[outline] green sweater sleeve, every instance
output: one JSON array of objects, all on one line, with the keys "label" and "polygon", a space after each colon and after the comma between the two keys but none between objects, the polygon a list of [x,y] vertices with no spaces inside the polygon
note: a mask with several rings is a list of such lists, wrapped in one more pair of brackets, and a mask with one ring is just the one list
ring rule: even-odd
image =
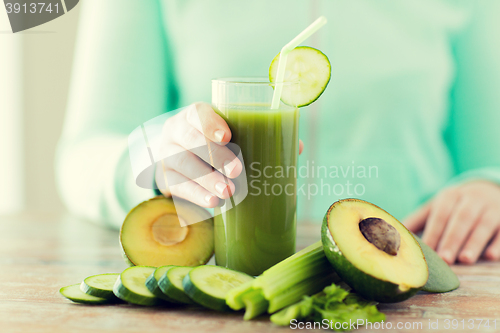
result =
[{"label": "green sweater sleeve", "polygon": [[67,113],[56,159],[56,176],[61,197],[71,212],[95,222],[113,227],[119,227],[129,209],[140,202],[155,195],[152,189],[142,189],[135,184],[129,160],[127,139],[132,130],[144,122],[165,112],[174,97],[169,84],[168,52],[164,29],[162,23],[160,5],[157,1],[109,0],[84,2],[81,6],[81,18],[77,41]]},{"label": "green sweater sleeve", "polygon": [[485,179],[500,183],[500,69],[500,43],[494,38],[498,35],[494,31],[500,31],[500,21],[497,16],[500,11],[500,1],[492,0],[476,2],[468,25],[458,36],[455,41],[454,48],[456,63],[456,83],[452,93],[449,138],[450,146],[456,166],[456,177],[452,179],[450,183],[456,183],[474,179]]}]

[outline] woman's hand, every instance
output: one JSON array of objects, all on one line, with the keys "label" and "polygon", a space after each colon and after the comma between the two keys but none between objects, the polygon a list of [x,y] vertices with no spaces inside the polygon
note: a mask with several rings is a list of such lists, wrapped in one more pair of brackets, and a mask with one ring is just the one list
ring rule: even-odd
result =
[{"label": "woman's hand", "polygon": [[[199,102],[192,104],[176,115],[168,119],[163,126],[161,145],[161,152],[163,156],[169,156],[156,166],[156,182],[162,193],[167,196],[174,195],[185,199],[203,207],[216,207],[220,199],[228,199],[235,190],[235,184],[230,180],[238,176],[242,170],[242,163],[227,146],[231,138],[231,132],[226,122],[206,103]],[[301,153],[303,145],[301,141],[298,146]]]},{"label": "woman's hand", "polygon": [[[457,261],[464,263],[471,264],[477,261],[485,248],[484,257],[489,260],[500,260],[500,186],[488,181],[471,181],[461,185],[445,188],[426,204],[406,219],[404,223],[410,231],[418,232],[424,229],[422,240],[437,252],[449,265]],[[489,240],[493,241],[488,245]]]},{"label": "woman's hand", "polygon": [[[194,103],[166,121],[162,129],[161,150],[162,156],[169,156],[157,164],[156,175],[156,182],[162,193],[167,196],[173,195],[183,198],[203,207],[214,207],[218,204],[219,198],[224,199],[228,198],[235,189],[234,184],[230,179],[238,176],[242,170],[242,164],[232,151],[224,146],[231,140],[231,132],[226,122],[206,103]],[[211,152],[211,159],[207,158]]]}]

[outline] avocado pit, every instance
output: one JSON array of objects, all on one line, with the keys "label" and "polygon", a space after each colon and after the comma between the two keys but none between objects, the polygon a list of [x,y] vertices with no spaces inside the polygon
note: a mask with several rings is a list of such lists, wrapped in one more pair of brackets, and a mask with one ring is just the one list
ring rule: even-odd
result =
[{"label": "avocado pit", "polygon": [[359,222],[359,228],[361,232],[368,242],[372,244],[377,248],[382,251],[388,254],[393,256],[397,255],[400,246],[401,240],[399,232],[391,225],[381,218],[369,217],[364,219]]},{"label": "avocado pit", "polygon": [[155,241],[165,246],[171,246],[183,242],[186,237],[188,233],[189,229],[188,227],[182,227],[181,225],[183,221],[181,216],[180,218],[175,214],[164,214],[157,218],[155,222],[152,225],[152,234]]}]

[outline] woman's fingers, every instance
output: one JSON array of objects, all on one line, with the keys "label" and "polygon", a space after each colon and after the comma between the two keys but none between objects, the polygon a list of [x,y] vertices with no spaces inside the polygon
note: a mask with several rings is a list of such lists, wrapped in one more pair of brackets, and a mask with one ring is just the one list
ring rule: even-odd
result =
[{"label": "woman's fingers", "polygon": [[500,260],[500,188],[497,184],[486,181],[472,181],[442,190],[432,201],[428,207],[425,206],[408,217],[405,224],[412,231],[420,230],[425,224],[422,240],[432,248],[437,249],[438,254],[450,265],[457,260],[464,263],[473,263],[477,261],[483,251],[485,259],[492,260]]},{"label": "woman's fingers", "polygon": [[171,184],[176,184],[174,185],[169,185],[169,190],[170,194],[187,200],[196,204],[202,207],[209,208],[215,207],[219,203],[219,199],[213,194],[208,191],[192,180],[173,170],[168,169],[164,171],[165,176]]},{"label": "woman's fingers", "polygon": [[[211,164],[217,169],[228,177],[233,178],[237,177],[241,172],[243,168],[241,161],[235,155],[231,150],[223,146],[227,144],[231,139],[232,134],[227,124],[222,117],[215,112],[209,104],[201,102],[190,105],[186,111],[186,120],[192,126],[206,139],[205,143],[197,147],[203,147],[199,155],[202,159]],[[184,142],[180,142],[181,146],[184,146]],[[204,149],[206,144],[208,150]],[[187,141],[190,139],[185,137]]]},{"label": "woman's fingers", "polygon": [[465,245],[458,256],[458,260],[463,263],[472,264],[477,261],[490,239],[494,237],[499,227],[500,217],[496,211],[492,210],[488,210],[483,213],[479,219],[477,224],[471,234]]},{"label": "woman's fingers", "polygon": [[403,223],[411,232],[416,233],[422,230],[424,227],[431,210],[431,202],[428,202],[418,209],[404,220]]},{"label": "woman's fingers", "polygon": [[[204,123],[208,123],[207,127],[221,127],[225,126],[230,133],[224,120],[218,115],[205,103],[197,103],[189,107],[184,111],[184,115],[180,114],[172,123],[168,124],[168,130],[165,131],[166,142],[172,142],[190,151],[215,168],[230,178],[235,178],[240,174],[243,168],[242,163],[230,149],[223,145],[214,143],[209,136],[207,138],[201,130],[201,121],[191,118],[198,118],[199,113],[201,118],[210,119],[217,116],[219,120],[204,121]],[[198,128],[192,124],[198,123]],[[219,125],[213,125],[214,121]],[[230,134],[224,136],[230,138]],[[196,110],[205,110],[199,112]]]},{"label": "woman's fingers", "polygon": [[186,121],[190,124],[211,141],[221,144],[227,144],[231,138],[231,132],[227,124],[222,117],[215,112],[209,104],[200,102],[189,105],[186,111]]},{"label": "woman's fingers", "polygon": [[458,199],[458,196],[454,190],[450,188],[442,191],[433,201],[431,209],[422,238],[423,241],[433,249],[435,250],[443,233],[447,223],[452,213],[454,207]]},{"label": "woman's fingers", "polygon": [[497,230],[493,240],[486,250],[484,255],[486,259],[493,261],[496,261],[500,259],[500,230]]},{"label": "woman's fingers", "polygon": [[441,258],[449,264],[454,263],[460,250],[464,244],[467,238],[477,221],[483,209],[483,205],[472,197],[464,196],[457,202],[449,219],[446,224],[446,226],[438,245],[437,251]]},{"label": "woman's fingers", "polygon": [[[163,160],[163,167],[167,170],[172,170],[182,175],[187,179],[196,183],[208,191],[216,195],[222,199],[229,199],[230,193],[234,193],[235,189],[234,183],[218,172],[213,170],[212,167],[201,160],[193,153],[177,145],[172,144],[167,147],[167,150],[174,154]],[[169,187],[178,184],[167,177],[167,180]],[[174,195],[174,192],[171,188],[170,190]]]},{"label": "woman's fingers", "polygon": [[301,141],[303,140],[299,140],[299,155],[302,153],[304,146],[303,142]]}]

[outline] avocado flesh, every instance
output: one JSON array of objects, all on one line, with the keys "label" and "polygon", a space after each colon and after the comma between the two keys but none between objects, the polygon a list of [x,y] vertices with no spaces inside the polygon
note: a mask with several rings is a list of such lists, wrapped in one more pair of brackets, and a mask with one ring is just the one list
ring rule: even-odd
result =
[{"label": "avocado flesh", "polygon": [[[120,240],[125,260],[132,265],[141,265],[157,267],[166,265],[193,266],[205,264],[213,254],[214,246],[213,220],[208,212],[202,208],[186,201],[176,199],[175,206],[172,199],[159,196],[140,204],[130,211],[123,224],[120,233]],[[196,221],[202,221],[197,223],[189,224]]]},{"label": "avocado flesh", "polygon": [[[428,268],[420,246],[412,235],[402,224],[389,214],[380,208],[365,201],[354,199],[346,199],[334,203],[328,211],[323,222],[322,235],[323,246],[327,257],[330,261],[341,278],[362,296],[368,299],[380,302],[395,302],[402,301],[412,296],[425,285],[428,278]],[[380,218],[396,229],[400,236],[400,245],[396,255],[389,254],[381,250],[367,240],[360,230],[359,223],[368,218]]]}]

